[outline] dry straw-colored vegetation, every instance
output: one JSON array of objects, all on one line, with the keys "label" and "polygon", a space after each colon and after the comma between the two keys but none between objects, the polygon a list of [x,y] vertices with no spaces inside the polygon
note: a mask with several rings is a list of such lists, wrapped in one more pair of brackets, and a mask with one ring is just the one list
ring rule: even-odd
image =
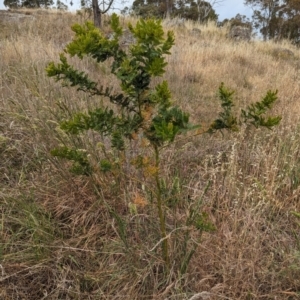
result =
[{"label": "dry straw-colored vegetation", "polygon": [[[0,212],[0,299],[246,299],[300,299],[300,228],[292,211],[300,211],[300,129],[299,125],[300,105],[300,51],[286,43],[281,45],[268,42],[235,43],[226,38],[227,30],[210,25],[201,28],[201,37],[195,37],[190,31],[196,25],[187,23],[185,28],[175,28],[176,41],[168,60],[166,77],[176,103],[190,113],[192,119],[205,125],[216,118],[219,108],[217,92],[220,81],[235,90],[237,110],[252,102],[260,100],[268,89],[279,90],[279,100],[271,113],[282,115],[281,124],[271,131],[264,129],[243,129],[237,133],[200,136],[186,143],[178,142],[164,153],[163,170],[171,184],[176,184],[176,197],[183,200],[177,218],[184,214],[188,205],[203,198],[201,210],[207,213],[217,231],[204,234],[186,274],[182,277],[172,268],[167,278],[161,276],[161,261],[154,254],[143,259],[143,254],[155,246],[157,238],[153,236],[154,228],[147,218],[147,198],[134,182],[128,182],[125,191],[105,199],[118,205],[118,212],[129,218],[125,234],[130,244],[130,251],[124,247],[116,222],[102,204],[89,179],[68,173],[68,163],[51,157],[49,152],[65,138],[58,124],[67,108],[70,112],[86,108],[93,100],[73,89],[63,88],[45,75],[45,68],[49,61],[56,61],[63,47],[72,39],[71,24],[85,22],[85,16],[65,13],[47,13],[38,11],[25,13],[22,18],[0,17]],[[99,66],[88,60],[73,61],[77,67],[90,73],[105,85],[109,84],[117,87],[117,83],[104,66]],[[279,47],[288,48],[296,54],[293,58],[275,55],[273,50]],[[135,203],[139,215],[130,217],[128,203]],[[169,250],[175,252],[181,250],[178,246]]]}]

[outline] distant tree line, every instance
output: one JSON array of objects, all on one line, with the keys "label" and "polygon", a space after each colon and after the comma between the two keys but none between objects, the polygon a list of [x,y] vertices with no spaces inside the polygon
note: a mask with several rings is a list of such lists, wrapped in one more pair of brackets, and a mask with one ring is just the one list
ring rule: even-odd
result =
[{"label": "distant tree line", "polygon": [[192,20],[197,21],[201,23],[207,22],[208,20],[217,21],[218,17],[213,6],[218,1],[213,1],[189,0],[167,0],[163,1],[157,0],[134,0],[131,10],[133,14],[144,18],[148,17],[153,16],[160,18],[167,16],[172,17],[179,17]]},{"label": "distant tree line", "polygon": [[253,27],[259,30],[265,40],[272,39],[280,40],[281,39],[289,39],[294,43],[300,45],[300,0],[245,0],[245,4],[252,8],[253,12],[252,21]]},{"label": "distant tree line", "polygon": [[[64,0],[56,0],[55,4],[53,0],[4,0],[4,5],[9,8],[12,9],[27,8],[31,9],[41,8],[45,8],[54,7],[60,10],[66,10],[68,9],[68,5],[64,3]],[[70,4],[72,7],[73,3],[72,0],[71,0]],[[56,5],[56,6],[53,5],[57,4]]]},{"label": "distant tree line", "polygon": [[[265,40],[274,39],[278,40],[283,39],[289,39],[295,44],[300,45],[300,0],[244,0],[245,5],[251,7],[253,11],[253,15],[251,21],[245,16],[239,14],[230,20],[226,19],[218,23],[218,16],[215,10],[216,6],[226,0],[134,0],[131,7],[126,7],[122,12],[144,18],[153,17],[159,18],[170,17],[179,17],[185,19],[189,19],[201,23],[205,23],[210,20],[222,25],[229,23],[233,26],[238,25],[247,27],[258,30]],[[115,0],[81,0],[81,7],[90,7],[93,11],[95,25],[98,27],[102,26],[101,16],[112,8]],[[47,8],[54,5],[54,0],[4,0],[4,6],[11,8],[19,8],[23,7],[30,8]],[[56,0],[56,8],[65,10],[69,7],[61,0]]]},{"label": "distant tree line", "polygon": [[13,8],[23,8],[21,7],[30,8],[46,8],[51,6],[54,5],[54,1],[52,0],[4,0],[4,4],[6,7]]}]

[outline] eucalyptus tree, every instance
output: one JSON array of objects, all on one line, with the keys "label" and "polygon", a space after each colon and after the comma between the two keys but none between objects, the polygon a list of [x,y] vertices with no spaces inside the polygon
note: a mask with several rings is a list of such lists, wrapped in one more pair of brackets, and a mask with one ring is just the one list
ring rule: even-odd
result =
[{"label": "eucalyptus tree", "polygon": [[106,13],[111,9],[113,4],[115,0],[81,0],[81,6],[84,7],[91,7],[93,11],[93,15],[94,25],[99,28],[103,27],[102,26],[102,15]]},{"label": "eucalyptus tree", "polygon": [[259,30],[265,40],[274,38],[278,39],[285,38],[290,39],[295,41],[299,41],[300,37],[300,4],[299,0],[245,0],[244,4],[249,6],[253,9],[253,13],[252,18],[254,27]]}]

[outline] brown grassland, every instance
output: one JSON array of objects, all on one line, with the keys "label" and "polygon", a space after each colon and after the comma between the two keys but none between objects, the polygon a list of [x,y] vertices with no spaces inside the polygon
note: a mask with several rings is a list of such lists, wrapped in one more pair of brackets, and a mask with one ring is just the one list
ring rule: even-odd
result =
[{"label": "brown grassland", "polygon": [[[68,13],[49,13],[38,11],[25,13],[22,17],[0,17],[0,299],[232,299],[273,299],[283,300],[300,299],[300,228],[292,212],[300,210],[300,50],[285,42],[278,43],[257,41],[236,43],[227,38],[228,28],[218,28],[211,24],[202,27],[187,22],[184,28],[174,28],[176,40],[169,57],[165,78],[169,83],[175,103],[190,113],[191,119],[204,125],[215,119],[220,109],[217,91],[221,82],[235,91],[236,110],[261,99],[269,89],[278,91],[279,100],[272,109],[272,114],[282,116],[281,124],[272,130],[242,128],[240,132],[198,136],[186,142],[179,141],[163,152],[162,172],[170,185],[176,186],[176,199],[183,199],[175,218],[183,218],[189,204],[202,198],[201,210],[207,213],[216,230],[203,235],[186,273],[180,275],[174,266],[167,276],[162,276],[157,234],[151,218],[151,209],[144,191],[134,179],[127,181],[124,189],[114,194],[106,193],[106,201],[114,203],[128,225],[121,234],[116,219],[112,218],[94,190],[90,178],[72,175],[68,170],[68,163],[50,156],[50,150],[67,138],[59,128],[59,121],[65,117],[65,113],[87,108],[91,100],[85,94],[77,92],[74,88],[65,88],[46,76],[45,68],[50,61],[57,61],[60,51],[74,37],[70,27],[74,22],[83,23],[88,16]],[[117,87],[117,82],[103,65],[97,65],[88,59],[81,61],[73,59],[75,66],[89,73],[103,84]],[[275,55],[274,49],[279,47],[288,48],[294,52],[294,58]],[[181,248],[170,244],[171,256],[180,254]],[[128,208],[128,203],[135,203],[138,214],[132,215]],[[198,26],[201,30],[201,37],[191,35],[191,29]],[[79,142],[92,144],[91,140],[83,139]],[[129,19],[120,18],[125,26]],[[172,226],[172,213],[167,221]]]}]

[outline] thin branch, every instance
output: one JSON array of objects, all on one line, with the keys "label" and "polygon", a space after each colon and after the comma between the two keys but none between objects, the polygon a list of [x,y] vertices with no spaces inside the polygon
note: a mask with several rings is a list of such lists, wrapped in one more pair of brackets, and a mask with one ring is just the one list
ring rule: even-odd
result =
[{"label": "thin branch", "polygon": [[113,4],[114,0],[110,0],[109,4],[108,5],[107,9],[105,9],[104,11],[100,11],[103,13],[101,14],[104,14],[110,9],[112,4]]},{"label": "thin branch", "polygon": [[185,226],[177,228],[174,229],[168,234],[163,238],[162,238],[157,242],[153,248],[149,250],[151,252],[155,250],[159,245],[167,239],[169,239],[174,232],[178,230],[185,229],[189,229],[189,227]]}]

